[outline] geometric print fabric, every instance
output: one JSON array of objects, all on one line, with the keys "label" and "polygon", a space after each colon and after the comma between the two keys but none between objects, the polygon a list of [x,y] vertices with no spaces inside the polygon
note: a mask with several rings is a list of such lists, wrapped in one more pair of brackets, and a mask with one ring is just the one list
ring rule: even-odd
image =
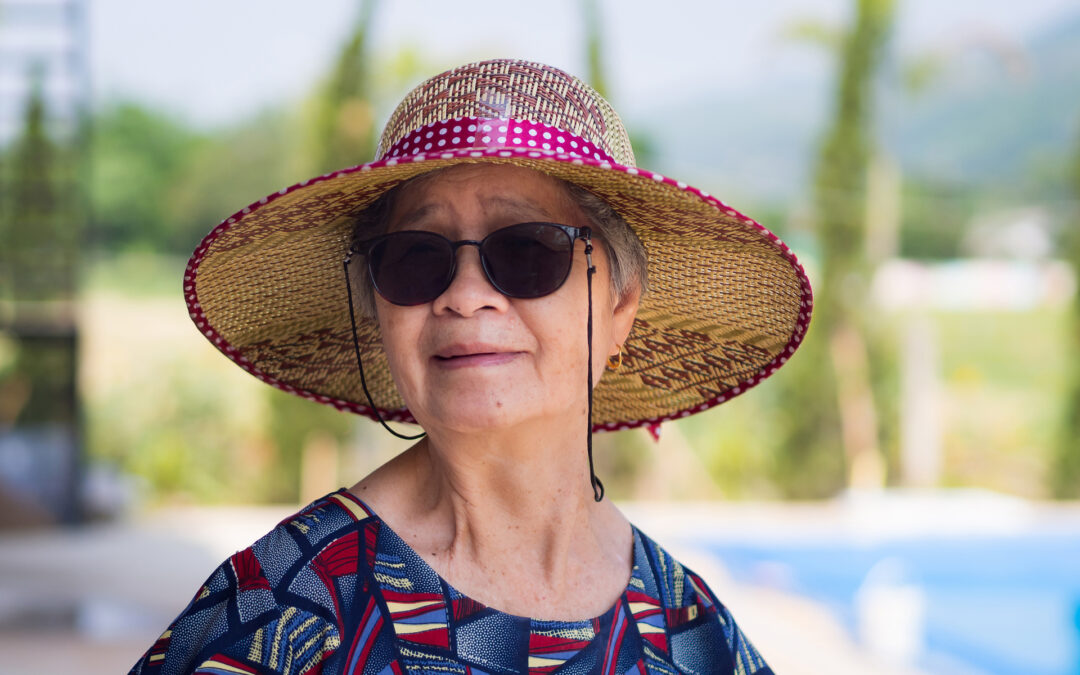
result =
[{"label": "geometric print fabric", "polygon": [[572,675],[677,674],[772,675],[766,664],[704,582],[634,526],[633,572],[626,589],[613,607],[599,617],[584,621],[541,621],[499,612],[461,594],[446,582],[362,502],[344,488],[312,503],[280,524],[252,546],[233,555],[214,572],[185,609],[130,671],[139,675],[235,674],[486,675],[521,673]]}]

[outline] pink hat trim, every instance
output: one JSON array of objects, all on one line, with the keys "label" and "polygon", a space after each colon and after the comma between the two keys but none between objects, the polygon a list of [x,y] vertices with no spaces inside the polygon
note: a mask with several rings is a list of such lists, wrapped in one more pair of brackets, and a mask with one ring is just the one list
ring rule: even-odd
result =
[{"label": "pink hat trim", "polygon": [[495,149],[508,148],[545,151],[610,162],[614,162],[613,158],[593,143],[562,129],[534,121],[504,118],[459,117],[448,120],[434,122],[408,133],[390,148],[380,159],[408,157],[425,153],[465,149]]}]

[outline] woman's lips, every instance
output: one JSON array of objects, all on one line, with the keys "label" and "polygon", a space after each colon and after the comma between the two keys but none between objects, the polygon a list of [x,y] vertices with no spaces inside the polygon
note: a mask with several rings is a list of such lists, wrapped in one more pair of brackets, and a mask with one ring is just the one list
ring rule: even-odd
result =
[{"label": "woman's lips", "polygon": [[522,352],[496,349],[485,346],[483,347],[453,347],[441,351],[432,358],[438,366],[445,368],[457,368],[491,366],[503,364],[513,360],[519,356]]}]

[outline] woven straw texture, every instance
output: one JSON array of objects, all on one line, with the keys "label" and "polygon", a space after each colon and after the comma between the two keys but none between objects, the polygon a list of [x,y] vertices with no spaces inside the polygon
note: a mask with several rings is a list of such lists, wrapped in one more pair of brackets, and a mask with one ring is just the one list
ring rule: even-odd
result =
[{"label": "woven straw texture", "polygon": [[498,60],[472,64],[449,71],[422,84],[407,95],[393,113],[382,134],[377,154],[378,158],[411,131],[437,122],[454,118],[515,119],[541,122],[590,140],[618,163],[627,166],[635,166],[635,160],[627,132],[613,108],[588,85],[567,73],[541,64],[517,61]]},{"label": "woven straw texture", "polygon": [[[223,352],[255,376],[282,389],[336,407],[373,417],[360,386],[351,339],[342,262],[348,245],[353,217],[389,188],[420,173],[465,162],[513,163],[582,185],[613,205],[637,233],[648,253],[650,292],[643,298],[619,371],[606,371],[594,394],[594,429],[610,431],[695,414],[739,394],[772,374],[795,350],[804,335],[811,311],[811,287],[794,255],[770,232],[716,199],[682,183],[635,167],[626,134],[614,110],[577,79],[542,65],[498,62],[464,67],[434,78],[409,94],[390,120],[380,146],[387,149],[409,132],[450,116],[481,117],[504,114],[564,129],[606,151],[616,162],[510,147],[465,148],[376,161],[295,185],[243,209],[213,230],[191,256],[184,282],[194,324]],[[411,421],[387,368],[376,323],[358,316],[360,348],[374,401],[388,419]]]}]

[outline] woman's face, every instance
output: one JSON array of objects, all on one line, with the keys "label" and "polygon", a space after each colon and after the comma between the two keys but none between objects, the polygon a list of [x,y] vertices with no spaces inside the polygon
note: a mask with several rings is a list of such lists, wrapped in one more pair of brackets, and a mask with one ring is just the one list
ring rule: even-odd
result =
[{"label": "woman's face", "polygon": [[[585,243],[577,240],[568,280],[554,293],[535,299],[513,299],[500,294],[485,278],[476,246],[461,246],[457,252],[457,271],[449,287],[435,301],[415,306],[395,306],[376,294],[376,310],[391,373],[411,413],[428,431],[440,427],[465,432],[506,427],[536,419],[582,415],[586,409],[586,332],[588,312]],[[588,223],[559,181],[537,172],[512,165],[472,164],[457,166],[416,181],[402,189],[389,216],[388,232],[406,229],[434,231],[453,241],[482,239],[490,232],[515,223],[542,221],[585,227]],[[592,258],[597,268],[592,289],[594,332],[594,379],[599,380],[607,356],[616,352],[628,335],[637,306],[637,293],[614,299],[603,246],[594,246]]]}]

